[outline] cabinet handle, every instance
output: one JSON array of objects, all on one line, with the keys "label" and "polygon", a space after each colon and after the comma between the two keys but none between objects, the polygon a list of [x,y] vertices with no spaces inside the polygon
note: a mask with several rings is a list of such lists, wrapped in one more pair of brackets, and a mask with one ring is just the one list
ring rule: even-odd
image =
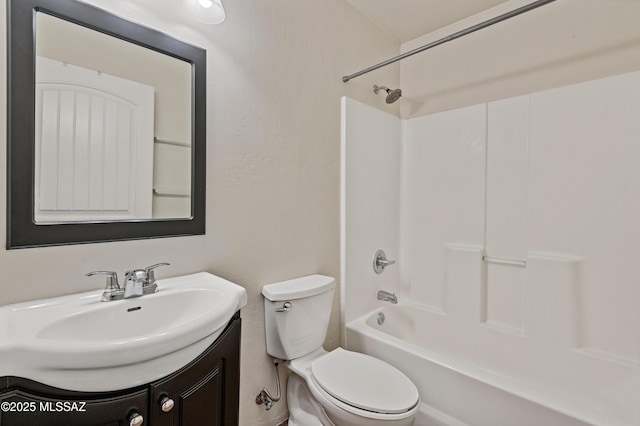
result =
[{"label": "cabinet handle", "polygon": [[134,412],[129,418],[129,426],[139,426],[143,424],[144,420],[143,416],[140,414],[136,412]]},{"label": "cabinet handle", "polygon": [[173,399],[169,398],[168,396],[164,396],[160,401],[161,408],[164,413],[169,412],[173,409],[174,405],[174,403]]}]

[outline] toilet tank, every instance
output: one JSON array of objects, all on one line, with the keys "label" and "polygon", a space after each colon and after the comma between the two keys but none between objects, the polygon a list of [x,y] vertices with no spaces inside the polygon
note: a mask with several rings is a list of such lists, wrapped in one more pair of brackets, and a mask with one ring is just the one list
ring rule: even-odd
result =
[{"label": "toilet tank", "polygon": [[328,327],[335,284],[335,278],[321,275],[310,275],[286,281],[265,285],[262,291],[264,297],[266,344],[268,353],[275,358],[286,360],[292,360],[308,354],[322,347],[325,340]]}]

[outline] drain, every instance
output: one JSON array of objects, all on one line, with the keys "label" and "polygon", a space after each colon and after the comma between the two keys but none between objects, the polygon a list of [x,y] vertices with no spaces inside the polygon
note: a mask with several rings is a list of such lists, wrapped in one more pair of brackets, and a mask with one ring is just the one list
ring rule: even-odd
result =
[{"label": "drain", "polygon": [[377,321],[378,325],[383,325],[385,321],[385,315],[381,312],[380,311],[377,315]]}]

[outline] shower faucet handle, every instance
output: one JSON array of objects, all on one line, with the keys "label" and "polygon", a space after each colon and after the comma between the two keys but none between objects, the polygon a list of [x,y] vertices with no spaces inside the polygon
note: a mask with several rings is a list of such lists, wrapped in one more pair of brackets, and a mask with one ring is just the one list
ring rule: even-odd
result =
[{"label": "shower faucet handle", "polygon": [[376,251],[374,255],[373,262],[373,269],[377,274],[381,274],[387,266],[395,264],[397,262],[394,260],[387,260],[386,254],[382,249]]},{"label": "shower faucet handle", "polygon": [[383,267],[384,267],[395,264],[396,262],[395,260],[391,260],[379,259],[377,263]]}]

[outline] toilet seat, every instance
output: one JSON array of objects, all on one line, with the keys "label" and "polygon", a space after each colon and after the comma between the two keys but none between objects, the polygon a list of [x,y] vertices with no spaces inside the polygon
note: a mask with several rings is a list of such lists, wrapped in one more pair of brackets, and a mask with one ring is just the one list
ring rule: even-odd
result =
[{"label": "toilet seat", "polygon": [[405,413],[415,408],[419,401],[419,395],[417,389],[411,380],[398,369],[383,361],[365,354],[353,352],[339,348],[318,358],[311,363],[311,377],[321,391],[327,394],[328,398],[338,400],[347,406],[373,413],[386,414],[398,414]]}]

